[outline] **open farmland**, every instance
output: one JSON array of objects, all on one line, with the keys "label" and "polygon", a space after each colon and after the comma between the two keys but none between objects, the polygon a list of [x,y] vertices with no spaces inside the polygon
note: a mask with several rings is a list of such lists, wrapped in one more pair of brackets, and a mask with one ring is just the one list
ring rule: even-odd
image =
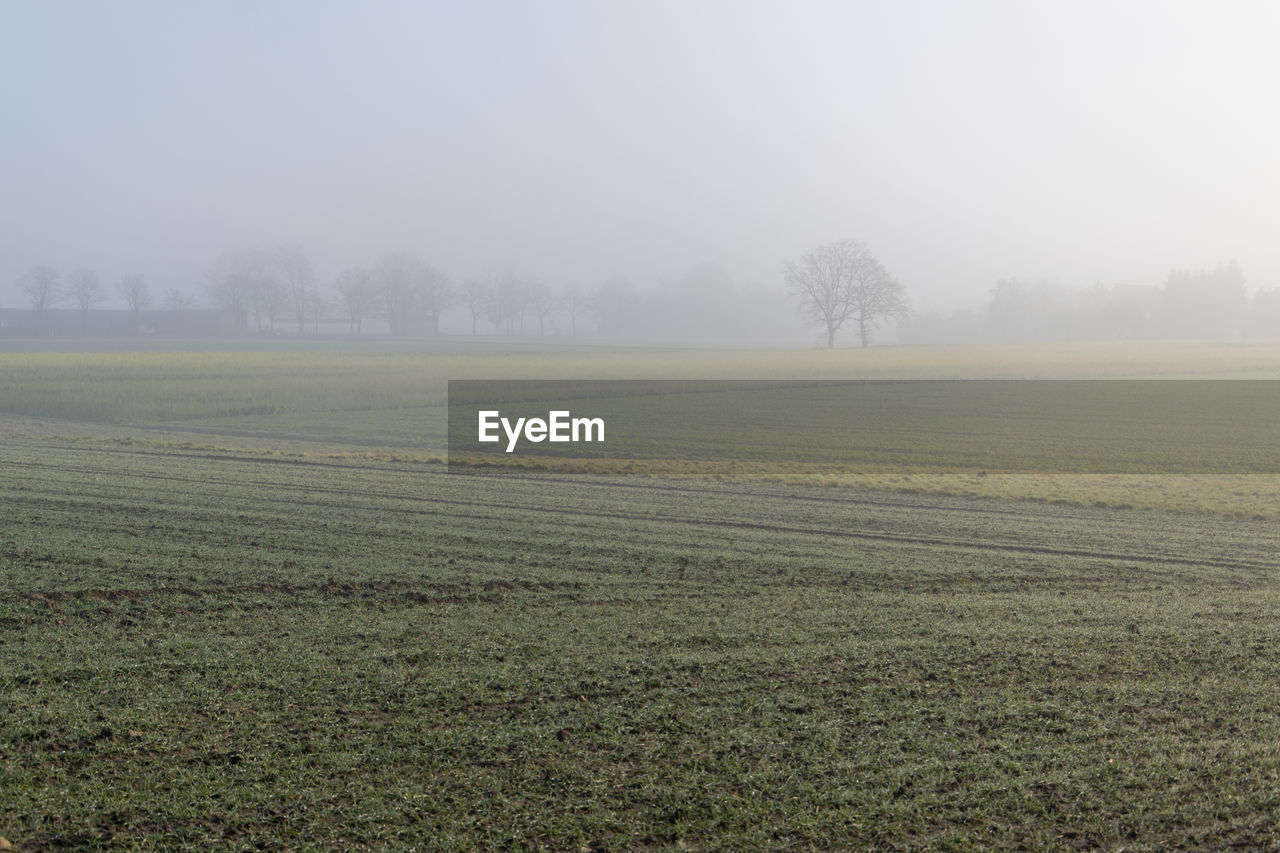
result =
[{"label": "open farmland", "polygon": [[[0,422],[0,834],[22,849],[339,849],[356,845],[442,849],[849,848],[1274,847],[1280,762],[1280,650],[1273,617],[1280,602],[1280,535],[1267,517],[1275,482],[1224,478],[1246,494],[1237,513],[1095,506],[1088,473],[949,474],[980,489],[1004,475],[1084,489],[1075,503],[918,491],[886,469],[880,485],[680,476],[611,477],[552,472],[447,474],[428,441],[410,443],[411,419],[380,435],[383,412],[412,418],[411,408],[366,409],[363,442],[337,431],[292,435],[269,415],[226,415],[246,395],[234,371],[200,415],[166,420],[151,413],[54,419],[34,402]],[[179,360],[169,393],[139,390],[155,400],[199,387]],[[355,430],[359,411],[332,382],[328,399]],[[0,372],[16,390],[15,369],[41,383],[39,360]],[[226,417],[264,418],[247,429],[209,423]],[[264,366],[256,383],[296,385]],[[278,415],[305,420],[305,405]]]},{"label": "open farmland", "polygon": [[[861,350],[765,351],[535,347],[505,343],[466,346],[465,342],[407,349],[392,342],[360,349],[323,343],[263,353],[257,340],[214,350],[6,352],[0,347],[0,412],[122,424],[206,424],[272,431],[271,416],[306,415],[312,424],[324,424],[329,413],[380,411],[439,406],[445,402],[447,379],[1006,379],[1280,379],[1280,340],[1219,342],[1148,342],[892,348]],[[363,437],[344,424],[334,431],[355,438]]]},{"label": "open farmland", "polygon": [[[128,439],[161,447],[228,447],[294,456],[351,456],[423,460],[444,458],[447,434],[446,385],[450,379],[672,379],[865,380],[902,379],[1280,379],[1280,342],[1261,341],[1056,344],[817,351],[738,351],[543,347],[499,341],[473,345],[456,341],[413,348],[393,342],[354,350],[301,342],[275,352],[245,351],[235,346],[209,351],[72,352],[0,353],[0,411],[16,416],[0,422],[0,430]],[[1257,466],[1195,464],[1194,479],[1163,465],[1156,475],[1144,469],[1152,448],[1111,441],[1089,449],[1090,459],[1044,454],[1043,425],[1055,421],[1076,446],[1088,427],[1087,411],[1071,412],[1048,395],[1046,417],[993,431],[994,418],[973,408],[958,422],[956,412],[936,411],[916,422],[859,416],[839,443],[824,435],[812,444],[830,451],[815,459],[802,442],[773,442],[736,455],[733,465],[665,459],[662,453],[639,460],[559,466],[585,471],[1007,498],[1215,513],[1233,517],[1280,518],[1280,485],[1273,471],[1274,444],[1255,440],[1271,421],[1271,410],[1219,411],[1194,398],[1187,405],[1204,417],[1200,429],[1226,430],[1259,457]],[[1031,447],[1021,458],[985,458],[956,444],[956,436],[983,436],[988,444],[1001,433],[1013,439],[1007,447]],[[897,443],[877,450],[886,435]]]},{"label": "open farmland", "polygon": [[1274,843],[1275,788],[1280,766],[1280,661],[1274,625],[1280,543],[1271,524],[1018,503],[626,481],[444,475],[437,466],[289,460],[7,439],[4,478],[3,768],[0,820],[9,836],[31,848],[157,845],[228,848],[422,842],[434,847],[837,846],[1171,844]]}]

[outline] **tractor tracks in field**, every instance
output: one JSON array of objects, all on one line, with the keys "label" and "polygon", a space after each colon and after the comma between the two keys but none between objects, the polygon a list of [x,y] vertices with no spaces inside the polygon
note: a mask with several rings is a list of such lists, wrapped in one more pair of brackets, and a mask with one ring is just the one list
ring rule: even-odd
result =
[{"label": "tractor tracks in field", "polygon": [[[324,511],[343,510],[418,518],[426,515],[493,523],[534,515],[583,522],[653,526],[665,529],[741,531],[793,539],[799,537],[876,543],[894,547],[996,553],[1124,563],[1136,566],[1167,566],[1267,573],[1277,570],[1277,562],[1259,555],[1231,557],[1169,552],[1177,545],[1160,541],[1149,551],[1004,540],[1000,537],[1043,535],[1045,531],[1020,529],[1019,520],[1054,526],[1054,536],[1073,536],[1072,527],[1098,522],[1099,514],[1083,508],[1073,513],[1035,503],[949,496],[884,498],[853,492],[837,496],[802,493],[794,489],[756,488],[746,484],[726,487],[666,482],[661,483],[482,473],[448,474],[440,470],[399,470],[382,466],[354,465],[342,460],[305,460],[116,447],[110,448],[73,448],[87,453],[128,454],[260,467],[304,465],[356,480],[363,473],[401,478],[429,478],[435,484],[449,483],[451,494],[327,484],[310,480],[210,477],[181,472],[121,470],[118,466],[70,465],[27,460],[0,460],[0,465],[186,484],[203,493],[215,486],[227,489],[241,513],[253,505],[270,508],[307,507]],[[998,529],[957,536],[906,529],[927,526],[930,515],[935,519],[958,516],[995,519]],[[618,495],[637,496],[647,494],[672,496],[700,502],[684,514],[654,512],[632,498],[617,500]],[[838,519],[840,526],[788,522],[799,514],[796,506],[811,506],[849,514]],[[753,518],[725,518],[719,499],[746,498],[754,503]],[[1131,527],[1141,523],[1138,511],[1107,511],[1108,524],[1133,519]],[[481,497],[460,495],[468,483],[484,483]],[[876,512],[874,528],[859,525],[858,512]],[[555,502],[547,500],[547,489],[555,489]],[[608,509],[609,502],[624,504],[624,508]],[[171,500],[168,507],[190,504]],[[157,496],[151,493],[148,502],[153,507]]]},{"label": "tractor tracks in field", "polygon": [[685,526],[746,530],[770,533],[877,542],[915,548],[984,551],[1119,562],[1143,565],[1149,564],[1199,568],[1269,571],[1278,568],[1275,563],[1244,560],[1184,557],[1164,554],[1142,554],[1127,552],[1003,542],[966,540],[957,538],[823,527],[811,527],[739,520],[616,513],[486,502],[480,506],[497,507],[526,512],[536,511],[616,521],[642,522],[662,525]]},{"label": "tractor tracks in field", "polygon": [[575,594],[584,589],[584,583],[571,581],[559,582],[533,581],[518,579],[495,579],[468,583],[330,580],[307,584],[265,582],[249,584],[200,587],[162,584],[156,587],[132,588],[50,589],[45,590],[11,591],[6,594],[17,600],[45,604],[52,608],[71,601],[134,602],[161,597],[177,597],[199,599],[261,595],[270,596],[295,596],[311,594],[343,599],[395,599],[417,604],[498,603],[514,592]]},{"label": "tractor tracks in field", "polygon": [[[356,464],[340,460],[313,460],[237,455],[233,453],[167,452],[130,448],[89,448],[68,446],[60,449],[99,454],[172,458],[176,456],[208,462],[227,462],[241,465],[303,467],[334,471],[393,473],[406,477],[447,477],[452,484],[454,476],[498,487],[509,484],[542,488],[552,485],[564,485],[578,490],[631,492],[716,497],[741,497],[853,508],[869,507],[896,510],[940,510],[950,513],[1002,517],[1021,517],[1027,515],[1026,508],[993,498],[974,498],[937,495],[898,498],[870,497],[868,493],[852,491],[838,497],[798,492],[793,488],[780,491],[773,485],[743,483],[725,486],[670,482],[627,481],[617,477],[571,477],[549,473],[511,475],[472,471],[461,474],[449,474],[436,465],[412,471]],[[166,482],[182,482],[242,488],[248,486],[367,498],[382,501],[424,501],[422,493],[394,493],[381,489],[364,490],[290,481],[255,479],[251,484],[244,479],[184,476],[171,469],[161,472],[126,471],[110,466],[75,466],[35,461],[0,459],[0,466],[76,473],[86,475],[107,475]],[[1078,517],[1058,507],[1054,515],[1058,518]],[[467,503],[450,498],[447,502]]]}]

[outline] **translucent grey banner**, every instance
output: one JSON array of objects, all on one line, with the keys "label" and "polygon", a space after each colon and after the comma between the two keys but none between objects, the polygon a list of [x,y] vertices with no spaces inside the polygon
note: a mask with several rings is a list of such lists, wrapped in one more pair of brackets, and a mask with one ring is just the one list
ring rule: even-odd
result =
[{"label": "translucent grey banner", "polygon": [[[557,467],[556,460],[599,460],[598,470],[627,471],[621,462],[704,463],[771,465],[901,466],[910,468],[1111,473],[1280,473],[1280,382],[1266,380],[1000,381],[595,380],[449,381],[449,470],[465,471],[483,467]],[[580,463],[563,467],[592,470]]]}]

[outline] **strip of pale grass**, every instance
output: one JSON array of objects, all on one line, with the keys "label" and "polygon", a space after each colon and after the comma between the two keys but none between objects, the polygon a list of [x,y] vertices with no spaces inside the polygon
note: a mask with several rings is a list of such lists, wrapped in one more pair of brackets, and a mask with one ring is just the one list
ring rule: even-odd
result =
[{"label": "strip of pale grass", "polygon": [[1035,501],[1084,506],[1165,510],[1259,520],[1280,518],[1280,474],[1153,474],[948,470],[900,467],[856,468],[831,464],[621,459],[564,459],[523,456],[494,467],[486,457],[453,458],[449,461],[454,473],[472,470],[539,470],[579,474],[762,483]]}]

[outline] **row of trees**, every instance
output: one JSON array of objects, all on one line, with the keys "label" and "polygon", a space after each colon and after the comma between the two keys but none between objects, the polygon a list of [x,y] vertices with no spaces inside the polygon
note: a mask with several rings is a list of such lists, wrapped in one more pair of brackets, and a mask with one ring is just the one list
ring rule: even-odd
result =
[{"label": "row of trees", "polygon": [[[27,298],[33,310],[41,314],[51,309],[69,304],[81,313],[82,328],[87,330],[89,312],[99,308],[106,298],[106,289],[93,269],[79,268],[62,277],[53,267],[35,266],[18,279],[18,287]],[[141,312],[153,306],[153,291],[142,274],[131,274],[114,282],[114,290],[130,312],[135,332],[139,331]],[[167,310],[186,310],[194,306],[194,298],[174,288],[164,293],[161,307]]]},{"label": "row of trees", "polygon": [[469,278],[455,285],[429,267],[397,253],[373,267],[349,269],[339,276],[335,289],[342,311],[358,334],[361,317],[388,316],[388,305],[399,304],[412,316],[425,317],[425,332],[437,332],[441,313],[451,308],[461,314],[473,336],[483,328],[502,334],[545,334],[553,329],[575,335],[586,326],[601,335],[619,337],[718,340],[760,340],[797,333],[779,315],[787,312],[780,293],[766,287],[740,284],[716,264],[697,264],[680,277],[663,277],[654,287],[644,288],[625,276],[616,276],[592,288],[571,282],[557,287],[535,277],[508,271]]},{"label": "row of trees", "polygon": [[224,255],[206,277],[206,291],[211,305],[234,314],[241,329],[263,333],[275,331],[279,322],[292,322],[300,334],[335,311],[347,320],[349,333],[360,334],[367,319],[384,319],[391,335],[439,334],[442,314],[451,309],[464,308],[470,319],[472,334],[478,334],[480,319],[488,320],[493,329],[510,334],[531,331],[534,319],[541,334],[555,311],[566,311],[573,331],[588,305],[587,293],[576,285],[554,290],[544,282],[512,273],[467,280],[457,286],[442,271],[409,251],[390,252],[373,265],[347,268],[339,274],[325,295],[317,284],[311,264],[297,246],[290,244],[271,250],[248,248]]},{"label": "row of trees", "polygon": [[[239,333],[271,334],[289,327],[296,332],[319,331],[322,319],[343,318],[351,335],[361,334],[367,320],[381,320],[391,335],[440,334],[442,316],[449,311],[465,317],[473,335],[485,330],[508,334],[543,334],[553,327],[575,334],[584,323],[604,335],[712,340],[795,339],[801,330],[786,321],[795,314],[780,292],[764,287],[737,284],[721,266],[698,264],[680,278],[667,277],[648,290],[619,275],[592,289],[571,283],[560,287],[511,271],[470,278],[456,284],[439,269],[409,251],[389,252],[373,265],[349,267],[322,289],[309,258],[297,244],[288,243],[269,248],[247,247],[223,254],[203,277],[203,297]],[[861,243],[852,240],[818,247],[785,266],[786,281],[807,317],[822,329],[829,347],[846,324],[856,327],[861,345],[869,345],[874,327],[885,318],[906,315],[907,303],[902,287]],[[69,302],[81,311],[86,334],[89,313],[105,302],[106,290],[92,270],[79,269],[62,278],[50,267],[35,267],[18,281],[31,306],[38,314]],[[142,331],[141,312],[153,307],[182,313],[197,308],[197,298],[171,287],[158,303],[143,275],[131,275],[115,283],[115,291],[131,312],[133,333]]]},{"label": "row of trees", "polygon": [[[621,276],[589,289],[571,283],[560,287],[511,271],[470,278],[458,283],[412,252],[392,251],[371,265],[347,268],[323,289],[307,256],[298,245],[289,243],[270,248],[243,248],[223,255],[206,274],[202,289],[208,305],[222,312],[220,325],[241,332],[273,333],[291,325],[297,332],[318,331],[322,320],[344,320],[351,335],[360,334],[367,320],[381,320],[392,335],[439,334],[444,313],[454,312],[453,330],[462,316],[471,333],[542,334],[553,328],[575,334],[586,324],[597,333],[619,337],[718,340],[796,340],[800,330],[786,322],[795,313],[772,288],[739,285],[716,264],[696,265],[680,278],[665,277],[656,287],[644,288]],[[997,280],[985,305],[944,314],[936,311],[912,314],[904,288],[861,241],[845,240],[816,247],[782,266],[787,291],[830,348],[843,330],[852,328],[861,347],[872,344],[877,328],[892,319],[898,320],[897,341],[909,344],[1160,337],[1210,337],[1271,333],[1280,326],[1280,290],[1261,290],[1249,296],[1242,267],[1234,261],[1198,271],[1172,270],[1161,286],[1109,285],[1074,291],[1049,280]],[[67,304],[80,311],[82,331],[87,333],[89,314],[105,301],[108,290],[92,270],[81,268],[62,276],[51,267],[37,266],[17,281],[37,315]],[[197,308],[197,297],[170,287],[157,298],[141,274],[116,280],[112,288],[128,310],[133,333],[142,331],[142,313],[152,307],[178,313]]]},{"label": "row of trees", "polygon": [[316,325],[324,311],[324,302],[316,284],[312,264],[304,252],[295,244],[283,244],[274,248],[246,248],[225,254],[206,275],[205,291],[211,305],[228,312],[234,317],[237,331],[250,330],[250,320],[259,333],[274,332],[278,323],[292,318],[299,333],[303,332],[309,322]]},{"label": "row of trees", "polygon": [[[542,334],[554,328],[575,334],[584,326],[615,337],[756,341],[796,339],[801,329],[787,325],[796,303],[786,306],[777,290],[741,285],[715,264],[696,265],[680,278],[666,277],[655,287],[643,288],[620,276],[589,289],[571,283],[560,287],[511,271],[470,278],[458,283],[412,252],[389,252],[374,264],[347,268],[323,289],[306,254],[294,243],[271,248],[243,248],[223,255],[204,276],[203,297],[221,314],[216,327],[240,332],[318,331],[322,320],[344,320],[350,334],[361,334],[367,321],[377,319],[393,336],[439,334],[444,313],[453,313],[452,330],[459,331],[461,318],[471,333]],[[863,242],[845,240],[816,247],[782,266],[787,291],[830,348],[843,330],[853,329],[861,347],[872,344],[878,326],[897,318],[897,340],[903,344],[1165,337],[1210,337],[1270,333],[1280,325],[1280,290],[1247,291],[1244,272],[1236,261],[1197,271],[1173,270],[1161,286],[1109,285],[1074,291],[1049,280],[997,280],[985,305],[944,314],[936,311],[911,314],[905,290]],[[79,310],[81,330],[87,333],[90,313],[106,300],[109,290],[92,270],[81,268],[62,276],[51,267],[37,266],[17,281],[36,314],[67,305]],[[128,309],[128,318],[116,314],[114,329],[141,332],[143,312],[152,307],[179,314],[197,308],[197,297],[170,287],[157,298],[142,274],[121,277],[111,288]]]},{"label": "row of trees", "polygon": [[1108,339],[1225,337],[1254,334],[1272,334],[1280,325],[1280,291],[1263,289],[1249,296],[1243,269],[1235,261],[1198,271],[1173,270],[1162,285],[1097,285],[1084,289],[1070,289],[1054,281],[1007,279],[997,281],[986,304],[975,309],[962,309],[946,314],[932,311],[916,315],[898,327],[901,343],[949,343]]}]

